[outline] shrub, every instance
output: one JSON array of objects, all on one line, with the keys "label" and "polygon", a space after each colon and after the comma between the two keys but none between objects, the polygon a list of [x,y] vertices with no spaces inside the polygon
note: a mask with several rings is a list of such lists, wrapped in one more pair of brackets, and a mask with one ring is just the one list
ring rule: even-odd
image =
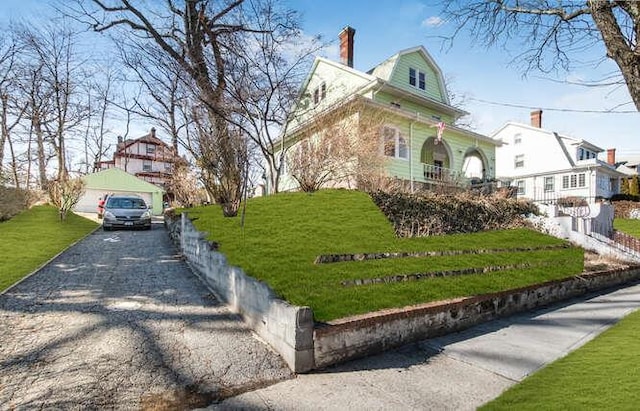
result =
[{"label": "shrub", "polygon": [[612,203],[614,207],[614,214],[615,218],[632,218],[631,213],[633,210],[640,209],[640,203],[633,201],[616,201]]},{"label": "shrub", "polygon": [[640,202],[640,196],[628,194],[614,194],[610,199],[611,202],[625,201]]},{"label": "shrub", "polygon": [[37,197],[31,192],[26,190],[0,186],[0,222],[9,220],[14,216],[27,209],[32,205],[34,200]]},{"label": "shrub", "polygon": [[448,195],[429,193],[414,195],[403,193],[388,193],[379,191],[371,194],[373,200],[393,224],[397,236],[404,237],[416,237],[433,235],[476,232],[526,226],[529,225],[523,215],[538,214],[538,210],[531,202],[527,201],[487,196],[478,196],[472,193],[467,193]]}]

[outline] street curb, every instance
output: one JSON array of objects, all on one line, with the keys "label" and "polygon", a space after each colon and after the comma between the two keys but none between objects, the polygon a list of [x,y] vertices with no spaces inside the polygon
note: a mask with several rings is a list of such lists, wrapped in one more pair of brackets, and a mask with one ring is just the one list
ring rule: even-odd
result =
[{"label": "street curb", "polygon": [[101,225],[98,225],[95,229],[91,231],[84,236],[69,245],[54,256],[42,264],[37,268],[33,271],[22,278],[15,283],[11,285],[6,289],[0,292],[0,297],[4,295],[20,284],[36,274],[56,259],[62,254],[82,241],[100,229],[101,229]]}]

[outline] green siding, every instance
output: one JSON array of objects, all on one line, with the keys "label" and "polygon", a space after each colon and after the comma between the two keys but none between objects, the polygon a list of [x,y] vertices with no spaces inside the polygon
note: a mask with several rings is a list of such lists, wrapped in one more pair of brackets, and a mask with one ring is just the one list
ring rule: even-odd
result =
[{"label": "green siding", "polygon": [[[433,99],[440,102],[444,103],[443,94],[445,90],[440,90],[440,83],[436,72],[431,65],[430,66],[419,51],[414,52],[402,55],[398,58],[397,62],[389,81],[393,85],[412,93]],[[409,84],[409,67],[426,73],[426,89],[422,90]]]},{"label": "green siding", "polygon": [[[402,110],[408,111],[414,113],[418,113],[423,118],[436,121],[444,121],[445,123],[450,124],[453,120],[452,116],[444,114],[435,110],[418,104],[414,102],[402,99],[388,93],[381,92],[375,94],[375,100],[384,104],[390,104],[392,101],[400,104]],[[433,116],[441,118],[437,120]]]},{"label": "green siding", "polygon": [[[352,94],[358,89],[371,82],[371,79],[365,74],[359,75],[338,64],[332,64],[323,60],[319,60],[309,79],[308,83],[303,91],[288,127],[291,131],[317,113],[325,109],[334,103]],[[314,104],[313,94],[315,89],[319,87],[324,81],[326,88],[326,97],[317,105]]]},{"label": "green siding", "polygon": [[[422,148],[427,139],[436,136],[436,130],[426,125],[414,123],[412,128],[409,120],[396,118],[387,123],[399,128],[410,144],[411,160],[395,159],[389,158],[387,164],[387,172],[389,176],[407,180],[413,177],[414,181],[425,182],[423,160],[433,165],[433,156],[428,152],[426,158],[422,158]],[[462,173],[465,154],[470,149],[475,148],[483,153],[487,159],[486,170],[486,178],[493,178],[495,174],[494,168],[495,160],[495,147],[491,144],[457,133],[445,130],[443,137],[443,146],[447,148],[448,158],[443,167]]]}]

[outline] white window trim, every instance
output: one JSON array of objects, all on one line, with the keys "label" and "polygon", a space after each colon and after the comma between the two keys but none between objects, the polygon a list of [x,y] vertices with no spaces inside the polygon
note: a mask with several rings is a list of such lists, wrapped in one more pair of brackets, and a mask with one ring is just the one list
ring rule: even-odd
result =
[{"label": "white window trim", "polygon": [[[392,158],[400,160],[408,161],[411,154],[410,149],[407,138],[403,136],[398,127],[390,125],[386,125],[382,127],[381,133],[382,147],[382,152],[384,156],[388,158]],[[394,131],[394,155],[392,156],[386,154],[386,140],[385,129],[389,129]],[[400,142],[401,138],[404,142],[406,153],[406,157],[400,156]]]},{"label": "white window trim", "polygon": [[[518,154],[514,156],[514,168],[523,168],[524,166],[524,160],[525,162],[524,154]],[[521,159],[520,160],[520,161],[517,160]]]},{"label": "white window trim", "polygon": [[[551,176],[549,177],[544,177],[544,181],[543,179],[544,185],[544,192],[553,192],[555,188],[555,177]],[[548,189],[547,182],[550,178],[551,183]]]},{"label": "white window trim", "polygon": [[[409,70],[408,82],[409,86],[415,88],[419,90],[426,91],[427,75],[427,73],[413,67],[410,67]],[[415,71],[415,75],[414,80],[415,84],[411,84],[411,70]],[[421,75],[424,79],[424,88],[420,87],[420,79]]]},{"label": "white window trim", "polygon": [[315,105],[317,105],[326,98],[326,82],[322,81],[313,91],[313,95],[312,96],[314,104]]}]

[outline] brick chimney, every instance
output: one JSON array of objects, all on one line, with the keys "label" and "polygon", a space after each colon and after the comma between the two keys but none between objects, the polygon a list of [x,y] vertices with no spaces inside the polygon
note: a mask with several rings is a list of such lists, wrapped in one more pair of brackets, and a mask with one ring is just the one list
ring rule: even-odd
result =
[{"label": "brick chimney", "polygon": [[341,63],[350,67],[353,68],[354,45],[354,41],[355,29],[347,25],[339,34],[340,46],[340,55]]},{"label": "brick chimney", "polygon": [[153,138],[157,137],[156,136],[156,130],[153,126],[150,130],[150,136]]},{"label": "brick chimney", "polygon": [[544,112],[540,109],[531,112],[530,116],[531,120],[531,126],[534,127],[538,128],[542,128],[542,112]]},{"label": "brick chimney", "polygon": [[615,148],[612,148],[607,150],[607,163],[611,165],[615,165],[616,163],[616,158],[615,154],[616,150]]}]

